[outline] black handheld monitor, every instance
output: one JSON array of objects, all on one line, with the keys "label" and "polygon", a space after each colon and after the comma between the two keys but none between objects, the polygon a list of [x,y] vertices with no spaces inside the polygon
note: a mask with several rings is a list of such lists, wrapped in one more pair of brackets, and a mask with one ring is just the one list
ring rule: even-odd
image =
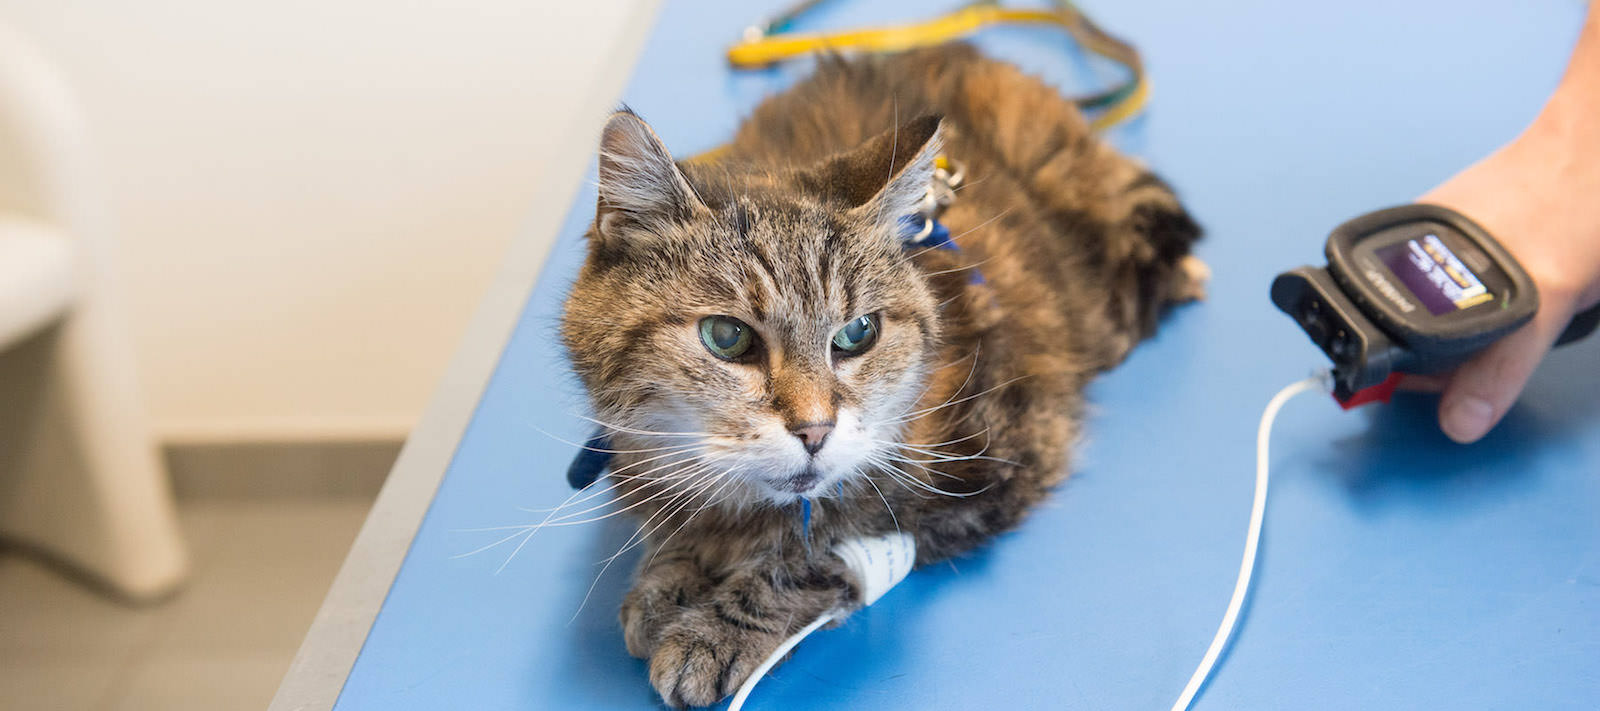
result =
[{"label": "black handheld monitor", "polygon": [[[1300,326],[1334,363],[1335,395],[1344,401],[1357,391],[1380,384],[1394,373],[1428,374],[1449,370],[1533,318],[1540,300],[1532,281],[1517,262],[1482,227],[1455,211],[1436,205],[1412,204],[1362,215],[1337,227],[1327,239],[1325,268],[1303,266],[1278,275],[1271,286],[1271,300]],[[1594,329],[1600,318],[1600,307],[1580,314],[1562,337],[1561,343],[1579,339]]]}]

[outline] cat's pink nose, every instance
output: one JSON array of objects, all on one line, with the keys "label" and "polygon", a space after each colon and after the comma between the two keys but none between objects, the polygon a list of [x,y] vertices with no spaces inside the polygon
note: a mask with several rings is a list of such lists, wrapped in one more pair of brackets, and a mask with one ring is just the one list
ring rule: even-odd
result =
[{"label": "cat's pink nose", "polygon": [[834,422],[808,423],[791,428],[790,432],[801,441],[807,452],[814,455],[823,447],[825,440],[834,427]]}]

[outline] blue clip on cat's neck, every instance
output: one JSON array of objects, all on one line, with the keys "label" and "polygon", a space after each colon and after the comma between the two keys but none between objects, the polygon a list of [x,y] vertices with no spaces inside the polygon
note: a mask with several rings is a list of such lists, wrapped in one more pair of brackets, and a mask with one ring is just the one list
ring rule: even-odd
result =
[{"label": "blue clip on cat's neck", "polygon": [[602,431],[597,433],[584,443],[580,450],[569,465],[567,472],[567,482],[575,489],[583,489],[597,481],[610,464],[612,457],[611,446],[609,440]]}]

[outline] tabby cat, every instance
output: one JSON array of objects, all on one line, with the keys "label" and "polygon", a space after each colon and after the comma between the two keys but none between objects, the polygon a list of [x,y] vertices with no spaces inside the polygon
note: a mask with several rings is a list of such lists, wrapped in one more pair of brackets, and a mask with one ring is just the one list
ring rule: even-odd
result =
[{"label": "tabby cat", "polygon": [[[900,530],[914,535],[919,565],[961,554],[1017,524],[1067,473],[1067,448],[1078,434],[1085,385],[1153,331],[1165,306],[1200,296],[1207,270],[1189,253],[1201,232],[1165,182],[1098,140],[1071,101],[1033,77],[960,43],[896,55],[822,59],[812,77],[759,105],[723,151],[708,159],[677,162],[643,120],[625,109],[609,118],[600,145],[599,202],[585,263],[566,304],[561,336],[615,452],[608,485],[639,520],[646,550],[619,615],[629,653],[649,660],[650,682],[671,707],[710,705],[734,691],[783,639],[830,608],[860,606],[859,582],[828,549],[841,538]],[[965,178],[939,219],[955,248],[907,246],[907,218],[919,214],[941,155],[960,166]]]}]

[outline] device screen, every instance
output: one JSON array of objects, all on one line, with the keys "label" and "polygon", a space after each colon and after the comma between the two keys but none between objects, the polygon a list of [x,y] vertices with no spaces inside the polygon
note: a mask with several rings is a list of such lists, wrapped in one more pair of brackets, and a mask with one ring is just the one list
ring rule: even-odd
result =
[{"label": "device screen", "polygon": [[1429,233],[1422,236],[1379,248],[1375,252],[1391,272],[1436,316],[1464,309],[1493,300],[1494,296],[1474,273],[1435,234]]}]

